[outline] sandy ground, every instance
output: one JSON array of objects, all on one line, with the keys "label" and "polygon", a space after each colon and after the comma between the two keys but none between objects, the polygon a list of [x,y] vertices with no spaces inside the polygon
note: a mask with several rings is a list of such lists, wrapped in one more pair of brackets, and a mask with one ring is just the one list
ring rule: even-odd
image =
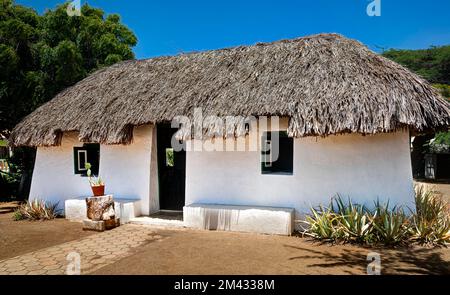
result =
[{"label": "sandy ground", "polygon": [[[336,245],[320,244],[303,238],[213,231],[200,231],[184,229],[156,229],[159,238],[148,244],[136,248],[133,254],[99,270],[95,274],[366,274],[368,253],[375,252],[380,253],[382,274],[450,274],[450,249],[444,248],[433,249],[420,247],[393,249],[373,249],[350,245]],[[10,203],[0,203],[0,260],[84,237],[94,233],[82,231],[80,223],[72,223],[62,219],[42,222],[12,221],[10,212],[16,204]],[[433,184],[446,197],[450,201],[450,184]]]},{"label": "sandy ground", "polygon": [[367,266],[367,254],[371,252],[378,252],[381,256],[382,274],[450,274],[450,249],[431,249],[419,247],[398,249],[370,249],[349,245],[321,245],[299,237],[272,236],[255,234],[189,230],[185,229],[171,230],[158,230],[160,239],[136,249],[134,254],[96,271],[95,274],[366,274]]},{"label": "sandy ground", "polygon": [[12,257],[36,250],[74,240],[93,234],[92,232],[83,231],[80,223],[73,223],[61,218],[48,221],[13,221],[11,212],[17,204],[11,203],[0,203],[0,260]]},{"label": "sandy ground", "polygon": [[[198,231],[188,230],[159,230],[161,239],[138,249],[137,253],[99,270],[96,274],[366,274],[367,266],[367,253],[376,252],[381,255],[382,274],[450,274],[450,249],[444,248],[433,249],[421,247],[416,247],[397,249],[372,249],[349,245],[337,245],[319,244],[303,238],[236,233]],[[427,184],[441,192],[444,198],[450,202],[450,184]]]}]

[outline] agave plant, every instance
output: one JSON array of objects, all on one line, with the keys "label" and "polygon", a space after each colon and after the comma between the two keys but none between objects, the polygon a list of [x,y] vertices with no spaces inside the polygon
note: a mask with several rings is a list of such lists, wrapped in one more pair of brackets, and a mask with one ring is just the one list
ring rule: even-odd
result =
[{"label": "agave plant", "polygon": [[311,208],[311,212],[303,223],[308,224],[303,234],[322,241],[332,241],[354,242],[362,244],[382,244],[390,246],[402,245],[412,242],[417,242],[421,244],[442,245],[446,246],[450,241],[450,218],[447,203],[436,193],[423,187],[416,187],[416,195],[415,199],[416,205],[415,211],[411,210],[411,214],[406,214],[402,207],[395,206],[390,209],[389,202],[382,204],[377,200],[372,211],[362,205],[354,204],[349,197],[346,203],[339,195],[332,199],[329,207],[318,206],[318,209]]},{"label": "agave plant", "polygon": [[306,228],[303,233],[305,235],[323,241],[335,241],[340,235],[339,231],[336,227],[336,217],[334,213],[330,209],[319,206],[318,210],[311,207],[311,214],[307,216],[304,222],[306,224]]},{"label": "agave plant", "polygon": [[427,189],[422,185],[416,186],[416,194],[415,199],[416,211],[412,218],[413,228],[413,239],[419,243],[424,244],[445,245],[450,243],[450,219],[447,204],[433,189]]},{"label": "agave plant", "polygon": [[428,189],[422,185],[417,185],[415,191],[416,191],[415,198],[416,215],[421,218],[428,221],[432,221],[443,218],[448,217],[449,213],[447,208],[447,204],[437,192],[432,189]]},{"label": "agave plant", "polygon": [[389,201],[383,206],[378,200],[375,204],[375,207],[373,220],[374,234],[376,241],[383,244],[392,246],[397,245],[406,244],[409,239],[411,235],[410,226],[410,220],[401,207],[394,206],[392,209],[389,209]]},{"label": "agave plant", "polygon": [[22,219],[35,220],[47,220],[56,218],[60,212],[57,208],[59,203],[51,204],[39,199],[34,199],[33,201],[29,201],[19,206],[19,207],[15,212],[12,219],[18,220]]},{"label": "agave plant", "polygon": [[338,222],[343,233],[343,237],[345,241],[356,242],[371,242],[371,238],[372,222],[373,218],[371,218],[369,210],[366,209],[365,206],[352,203],[351,199],[349,198],[347,204],[342,199],[339,195],[333,199],[331,205],[331,210],[336,214]]}]

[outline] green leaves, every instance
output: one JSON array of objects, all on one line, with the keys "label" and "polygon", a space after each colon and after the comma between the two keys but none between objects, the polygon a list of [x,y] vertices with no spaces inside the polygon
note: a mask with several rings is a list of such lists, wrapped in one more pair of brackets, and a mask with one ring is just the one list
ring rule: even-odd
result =
[{"label": "green leaves", "polygon": [[416,194],[416,212],[408,216],[401,207],[389,208],[389,202],[382,204],[377,200],[374,205],[372,210],[368,210],[365,206],[353,203],[350,199],[346,202],[339,196],[333,198],[329,207],[321,206],[317,209],[311,208],[310,213],[303,222],[306,226],[302,234],[318,240],[332,242],[347,242],[371,245],[380,244],[390,246],[405,245],[411,242],[416,242],[420,244],[443,245],[450,243],[450,219],[446,204],[434,192],[418,188]]},{"label": "green leaves", "polygon": [[91,171],[91,167],[92,167],[90,163],[88,162],[85,163],[85,168],[87,171],[87,175],[89,178],[90,180],[91,178],[92,173]]},{"label": "green leaves", "polygon": [[61,42],[55,47],[53,59],[56,71],[54,77],[56,82],[62,86],[69,86],[73,84],[81,79],[86,75],[86,71],[83,67],[83,59],[81,54],[75,43],[71,41],[65,40]]},{"label": "green leaves", "polygon": [[450,243],[450,218],[447,204],[437,193],[432,190],[428,190],[422,185],[416,187],[416,198],[415,196],[416,211],[412,218],[413,228],[414,226],[413,238],[418,242],[424,244],[430,244],[445,245],[446,243]]},{"label": "green leaves", "polygon": [[1,78],[2,77],[6,77],[8,76],[15,71],[16,71],[19,63],[19,58],[17,54],[13,48],[12,47],[5,44],[0,44],[0,67],[2,70],[0,73]]},{"label": "green leaves", "polygon": [[409,219],[401,208],[394,207],[390,210],[388,202],[386,205],[382,205],[378,202],[376,202],[375,207],[375,212],[374,217],[372,217],[373,222],[374,234],[373,239],[375,243],[380,243],[391,246],[406,244],[411,236],[410,223]]},{"label": "green leaves", "polygon": [[96,177],[94,176],[93,178],[91,168],[92,167],[90,163],[88,162],[86,162],[85,165],[85,169],[87,169],[87,175],[89,178],[89,182],[91,186],[100,186],[104,185],[104,183],[100,176]]},{"label": "green leaves", "polygon": [[309,228],[303,233],[306,235],[322,241],[328,241],[332,242],[336,240],[340,235],[336,222],[337,216],[328,208],[324,208],[320,205],[318,210],[311,208],[311,215],[307,216],[305,222]]},{"label": "green leaves", "polygon": [[0,66],[2,70],[0,74],[0,132],[8,133],[23,117],[48,100],[65,88],[74,84],[98,68],[111,65],[117,62],[135,58],[131,48],[136,45],[137,40],[135,35],[127,27],[120,23],[120,16],[116,14],[106,16],[101,9],[93,8],[86,4],[82,8],[82,16],[69,16],[66,11],[67,3],[47,11],[43,15],[39,15],[33,10],[23,6],[15,4],[9,0],[0,0]]},{"label": "green leaves", "polygon": [[56,218],[61,212],[58,208],[58,203],[49,203],[42,200],[36,199],[25,203],[19,206],[17,210],[14,212],[13,217],[14,221],[26,219],[31,220],[48,220]]},{"label": "green leaves", "polygon": [[383,56],[393,60],[407,67],[431,82],[434,83],[450,84],[450,45],[445,46],[435,47],[422,50],[399,50],[393,49],[383,52]]}]

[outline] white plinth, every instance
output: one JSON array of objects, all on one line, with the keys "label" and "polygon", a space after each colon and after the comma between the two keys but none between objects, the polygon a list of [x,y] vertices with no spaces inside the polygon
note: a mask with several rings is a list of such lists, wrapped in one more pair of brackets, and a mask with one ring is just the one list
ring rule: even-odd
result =
[{"label": "white plinth", "polygon": [[294,226],[294,208],[288,208],[269,207],[249,206],[218,205],[208,204],[192,204],[183,207],[183,218],[185,226],[200,229],[211,229],[227,231],[252,232],[270,234],[289,235],[293,232]]},{"label": "white plinth", "polygon": [[[126,199],[114,198],[116,218],[120,218],[122,224],[128,223],[130,219],[137,217],[141,215],[140,206],[140,200],[130,199]],[[76,221],[81,222],[87,218],[87,211],[86,202],[84,197],[77,197],[79,198],[69,199],[65,201],[65,218],[71,221]]]}]

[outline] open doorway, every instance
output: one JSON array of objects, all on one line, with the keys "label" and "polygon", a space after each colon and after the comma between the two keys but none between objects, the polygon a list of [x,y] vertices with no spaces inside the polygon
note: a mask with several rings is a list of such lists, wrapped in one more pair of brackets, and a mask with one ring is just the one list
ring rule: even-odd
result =
[{"label": "open doorway", "polygon": [[186,160],[186,153],[184,149],[181,151],[174,151],[171,142],[172,135],[179,129],[171,128],[169,124],[157,124],[157,150],[158,166],[159,188],[159,194],[160,210],[177,211],[182,211],[185,204],[185,182]]}]

